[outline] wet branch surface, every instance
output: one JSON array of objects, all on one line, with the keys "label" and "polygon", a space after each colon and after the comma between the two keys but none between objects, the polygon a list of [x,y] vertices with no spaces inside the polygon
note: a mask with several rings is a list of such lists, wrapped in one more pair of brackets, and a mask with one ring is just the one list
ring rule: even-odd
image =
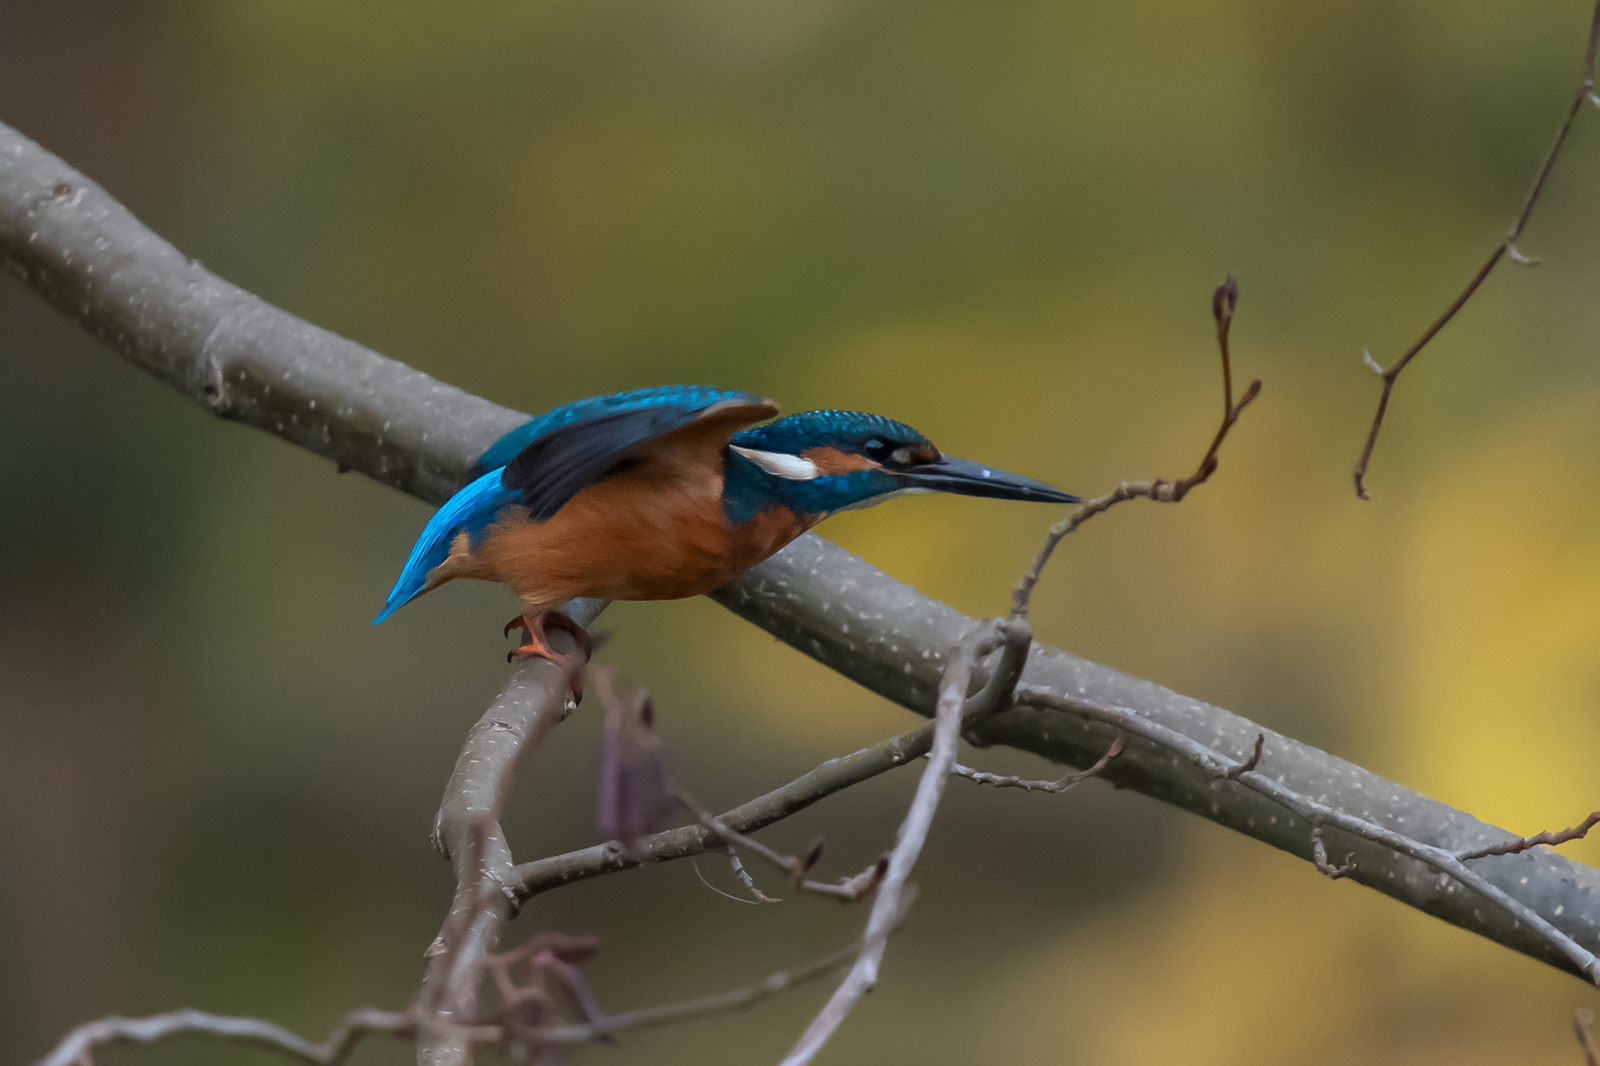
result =
[{"label": "wet branch surface", "polygon": [[[994,622],[1000,647],[974,662],[968,710],[980,704],[987,715],[960,728],[976,742],[1006,744],[1078,769],[1099,765],[1121,736],[1127,746],[1098,768],[1107,780],[1201,815],[1563,969],[1593,977],[1600,919],[1600,872],[1531,845],[1555,841],[1516,836],[1224,710],[1033,642],[1026,628],[1027,590],[1019,590],[1020,617]],[[476,454],[524,416],[462,392],[290,316],[211,275],[150,232],[93,183],[7,126],[0,125],[0,258],[13,273],[117,351],[223,417],[256,426],[430,502],[440,502],[462,483]],[[463,885],[431,957],[421,1000],[425,1062],[468,1061],[477,1032],[439,1039],[438,1032],[476,1012],[462,990],[467,960],[490,959],[505,921],[538,892],[620,869],[726,847],[724,839],[701,822],[641,839],[630,857],[612,844],[515,866],[497,830],[499,798],[517,754],[565,705],[562,671],[533,663],[513,675],[532,716],[520,742],[498,744],[500,704],[478,726],[495,767],[452,782],[438,832]],[[981,626],[814,536],[806,536],[714,595],[720,603],[829,667],[924,716],[939,705],[953,649]],[[938,729],[931,724],[836,761],[718,817],[727,828],[748,834],[851,784],[929,754]],[[1176,499],[1215,470],[1217,449],[1255,389],[1233,403],[1223,309],[1217,310],[1226,381],[1224,422],[1195,475],[1122,498]],[[884,925],[875,918],[861,946],[873,950]],[[937,762],[940,783],[956,765]],[[1048,551],[1029,572],[1036,582]]]}]

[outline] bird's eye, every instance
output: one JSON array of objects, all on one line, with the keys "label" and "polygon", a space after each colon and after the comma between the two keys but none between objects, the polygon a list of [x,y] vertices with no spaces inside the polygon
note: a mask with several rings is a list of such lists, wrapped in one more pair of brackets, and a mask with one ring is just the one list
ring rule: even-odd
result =
[{"label": "bird's eye", "polygon": [[891,452],[891,445],[882,439],[874,437],[868,440],[863,444],[862,451],[865,456],[875,461],[882,462]]}]

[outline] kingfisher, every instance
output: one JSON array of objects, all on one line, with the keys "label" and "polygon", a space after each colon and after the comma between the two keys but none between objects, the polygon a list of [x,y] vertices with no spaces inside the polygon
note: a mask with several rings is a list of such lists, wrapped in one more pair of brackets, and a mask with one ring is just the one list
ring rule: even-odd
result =
[{"label": "kingfisher", "polygon": [[698,386],[665,386],[618,393],[565,403],[505,434],[478,459],[470,482],[446,502],[426,524],[374,625],[424,592],[461,577],[505,584],[522,600],[522,612],[504,628],[524,627],[528,641],[511,654],[564,661],[546,642],[546,625],[570,632],[588,655],[589,636],[555,607],[577,597],[623,600],[677,599],[713,591],[770,556],[829,515],[911,493],[936,492],[1063,504],[1077,503],[1079,498],[1041,482],[944,454],[916,429],[883,416],[844,410],[812,410],[777,419],[778,404],[751,393]]}]

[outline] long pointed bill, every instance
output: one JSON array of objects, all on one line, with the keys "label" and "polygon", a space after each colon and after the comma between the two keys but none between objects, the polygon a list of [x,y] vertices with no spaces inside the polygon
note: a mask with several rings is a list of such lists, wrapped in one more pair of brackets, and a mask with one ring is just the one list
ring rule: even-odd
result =
[{"label": "long pointed bill", "polygon": [[1045,483],[965,460],[946,456],[937,462],[896,472],[896,476],[907,489],[946,492],[972,496],[1066,504],[1078,503],[1081,499]]}]

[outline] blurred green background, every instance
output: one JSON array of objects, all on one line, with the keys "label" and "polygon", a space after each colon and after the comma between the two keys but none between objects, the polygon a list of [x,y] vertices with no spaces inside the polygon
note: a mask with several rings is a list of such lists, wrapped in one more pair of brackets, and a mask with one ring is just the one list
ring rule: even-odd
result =
[{"label": "blurred green background", "polygon": [[[1388,363],[1455,294],[1515,212],[1573,88],[1590,9],[1584,0],[1430,2],[734,0],[440,4],[364,0],[0,0],[0,116],[85,171],[191,256],[278,305],[463,387],[531,412],[577,396],[658,383],[707,382],[761,391],[786,405],[866,408],[912,422],[946,449],[1093,494],[1124,478],[1188,472],[1220,408],[1208,296],[1229,269],[1241,280],[1236,373],[1266,380],[1213,481],[1178,509],[1134,504],[1095,521],[1059,553],[1036,599],[1040,639],[1229,707],[1510,828],[1561,828],[1595,807],[1600,733],[1600,433],[1600,117],[1586,109],[1523,244],[1540,269],[1503,268],[1402,381],[1362,505],[1348,479],[1377,395],[1361,349]],[[30,1062],[78,1020],[187,1006],[265,1016],[318,1035],[352,1005],[403,1006],[449,899],[450,875],[425,838],[461,736],[505,679],[502,589],[454,586],[370,627],[427,508],[256,432],[221,423],[106,352],[9,278],[0,301],[0,1060]],[[1598,999],[1569,978],[1201,821],[1095,783],[1059,799],[954,785],[918,875],[922,896],[872,995],[825,1054],[826,1062],[1429,1063],[1578,1062],[1569,1013]],[[653,689],[682,781],[708,805],[729,805],[912,721],[706,601],[616,606],[604,655]],[[817,900],[748,908],[713,894],[683,862],[542,896],[511,930],[598,933],[605,947],[588,970],[601,1003],[616,1011],[740,985],[849,941],[865,914]],[[990,501],[922,497],[830,521],[823,534],[971,614],[998,612],[1053,513]],[[507,816],[513,846],[525,858],[595,841],[590,803],[598,717],[587,707],[540,751]],[[826,994],[821,984],[738,1015],[577,1051],[577,1063],[775,1062]],[[914,781],[885,776],[768,833],[790,849],[825,831],[829,874],[854,872],[888,843]],[[255,1052],[175,1047],[106,1053],[105,1063],[269,1062]],[[1048,773],[1037,761],[991,749],[968,758],[991,769]],[[403,1063],[410,1048],[376,1043],[358,1061]]]}]

